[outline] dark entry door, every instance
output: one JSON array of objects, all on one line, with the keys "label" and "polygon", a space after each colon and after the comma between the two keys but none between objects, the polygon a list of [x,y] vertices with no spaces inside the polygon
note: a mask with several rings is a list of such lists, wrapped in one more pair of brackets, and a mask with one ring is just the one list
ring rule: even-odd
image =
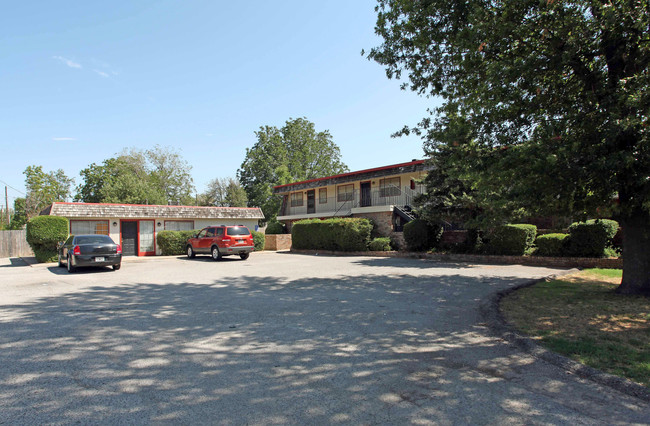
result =
[{"label": "dark entry door", "polygon": [[137,255],[137,241],[138,227],[136,221],[129,221],[127,222],[122,222],[122,248],[123,256],[133,256]]},{"label": "dark entry door", "polygon": [[371,183],[369,182],[362,182],[360,185],[361,198],[360,203],[361,207],[364,207],[371,206]]},{"label": "dark entry door", "polygon": [[310,190],[308,191],[307,192],[307,212],[308,214],[313,213],[315,213],[315,190]]}]

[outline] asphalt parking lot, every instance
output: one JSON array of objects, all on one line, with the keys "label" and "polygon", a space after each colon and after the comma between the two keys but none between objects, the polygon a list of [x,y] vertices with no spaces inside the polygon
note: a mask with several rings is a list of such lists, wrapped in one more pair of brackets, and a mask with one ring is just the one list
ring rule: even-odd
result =
[{"label": "asphalt parking lot", "polygon": [[548,268],[451,264],[412,259],[306,256],[287,253],[253,253],[247,262],[232,257],[216,263],[207,257],[127,259],[121,270],[97,269],[70,274],[55,265],[32,265],[0,259],[0,424],[284,424],[616,424],[649,423],[650,407],[642,401],[573,375],[522,352],[489,332],[478,310],[480,303],[497,291],[558,272]]}]

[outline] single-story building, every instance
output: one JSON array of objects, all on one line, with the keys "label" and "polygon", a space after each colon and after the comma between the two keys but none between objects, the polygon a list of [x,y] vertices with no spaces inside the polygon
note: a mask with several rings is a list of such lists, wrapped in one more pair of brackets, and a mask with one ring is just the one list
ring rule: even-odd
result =
[{"label": "single-story building", "polygon": [[242,225],[257,231],[258,220],[265,219],[260,208],[211,207],[189,206],[146,205],[56,202],[41,212],[41,215],[61,216],[70,219],[70,234],[103,234],[108,235],[121,246],[125,256],[144,256],[161,254],[156,242],[157,232],[164,230],[191,230],[213,225]]},{"label": "single-story building", "polygon": [[420,182],[432,168],[425,160],[413,160],[408,162],[346,173],[321,178],[275,186],[273,192],[283,197],[282,207],[277,219],[290,229],[292,223],[298,220],[310,218],[351,217],[365,217],[373,220],[377,226],[379,233],[386,236],[402,231],[402,225],[413,218],[410,212],[414,197],[424,192],[426,187]]}]

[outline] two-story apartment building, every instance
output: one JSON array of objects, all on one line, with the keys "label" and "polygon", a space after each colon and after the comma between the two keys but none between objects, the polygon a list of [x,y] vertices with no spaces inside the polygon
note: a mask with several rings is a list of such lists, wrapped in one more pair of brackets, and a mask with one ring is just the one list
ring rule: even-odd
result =
[{"label": "two-story apartment building", "polygon": [[412,218],[409,212],[414,197],[424,191],[424,186],[419,183],[432,168],[422,160],[408,162],[287,184],[274,187],[274,193],[283,196],[283,203],[277,219],[290,229],[292,223],[298,220],[309,218],[350,217],[366,217],[374,221],[380,234],[388,236],[393,232],[402,230],[402,225]]}]

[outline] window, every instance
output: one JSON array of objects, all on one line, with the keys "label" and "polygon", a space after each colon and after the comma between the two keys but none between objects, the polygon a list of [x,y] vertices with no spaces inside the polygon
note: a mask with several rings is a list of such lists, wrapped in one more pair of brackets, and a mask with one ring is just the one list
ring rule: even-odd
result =
[{"label": "window", "polygon": [[208,228],[205,236],[209,238],[210,237],[214,237],[215,235],[215,228]]},{"label": "window", "polygon": [[95,236],[85,236],[77,237],[74,244],[114,244],[113,240],[109,236],[105,235],[99,235]]},{"label": "window", "polygon": [[227,233],[229,236],[244,235],[250,235],[250,230],[246,227],[231,227],[227,228]]},{"label": "window", "polygon": [[337,201],[339,202],[352,201],[353,199],[354,185],[352,184],[348,184],[350,185],[342,185],[337,187]]},{"label": "window", "polygon": [[145,220],[141,220],[139,223],[139,240],[140,244],[139,249],[140,253],[150,253],[155,251],[154,246],[154,221]]},{"label": "window", "polygon": [[380,196],[383,197],[394,196],[398,196],[401,194],[400,185],[400,177],[396,177],[392,178],[388,178],[379,180],[379,186]]},{"label": "window", "polygon": [[303,206],[303,193],[301,192],[291,193],[291,207],[294,207]]},{"label": "window", "polygon": [[320,188],[319,191],[319,204],[326,204],[327,202],[327,188]]},{"label": "window", "polygon": [[165,230],[176,231],[180,231],[193,230],[194,228],[194,222],[192,221],[165,221],[164,228]]},{"label": "window", "polygon": [[70,223],[71,234],[77,235],[86,234],[94,234],[109,235],[108,221],[89,221],[71,220]]}]

